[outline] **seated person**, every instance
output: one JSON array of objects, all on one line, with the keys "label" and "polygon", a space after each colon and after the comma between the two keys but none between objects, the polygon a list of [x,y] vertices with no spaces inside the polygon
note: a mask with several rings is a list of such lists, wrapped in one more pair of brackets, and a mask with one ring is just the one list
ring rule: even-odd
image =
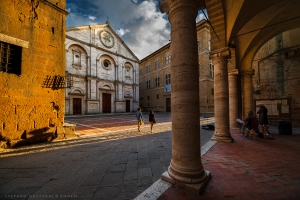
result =
[{"label": "seated person", "polygon": [[249,111],[248,116],[248,117],[243,120],[245,124],[244,127],[247,128],[245,132],[244,138],[245,137],[249,137],[249,132],[250,130],[254,130],[256,134],[257,133],[259,132],[258,127],[258,120],[255,115],[254,117],[253,111]]}]

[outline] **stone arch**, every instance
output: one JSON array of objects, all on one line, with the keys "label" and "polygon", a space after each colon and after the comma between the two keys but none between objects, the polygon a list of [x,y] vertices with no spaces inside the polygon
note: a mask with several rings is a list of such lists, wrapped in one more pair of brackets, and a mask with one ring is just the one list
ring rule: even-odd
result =
[{"label": "stone arch", "polygon": [[124,64],[125,68],[127,66],[132,68],[133,70],[133,66],[131,62],[126,61]]},{"label": "stone arch", "polygon": [[271,39],[280,34],[286,31],[288,31],[296,28],[300,28],[300,19],[296,19],[297,23],[295,24],[287,24],[276,29],[270,31],[269,29],[268,34],[266,33],[267,31],[262,31],[252,40],[242,57],[238,65],[237,66],[241,65],[240,66],[241,68],[240,69],[245,71],[250,70],[251,70],[251,63],[254,58],[254,57],[261,47],[267,42]]},{"label": "stone arch", "polygon": [[88,56],[90,56],[89,51],[85,46],[86,45],[83,45],[77,42],[72,41],[68,43],[67,42],[66,49],[68,51],[71,49],[69,48],[75,47],[79,48],[82,52]]},{"label": "stone arch", "polygon": [[97,57],[96,61],[97,63],[97,69],[102,68],[106,70],[111,70],[115,71],[115,69],[117,66],[116,59],[110,55],[106,54],[99,54]]},{"label": "stone arch", "polygon": [[116,58],[114,56],[107,54],[101,54],[101,53],[97,55],[96,59],[100,61],[104,59],[106,59],[110,61],[113,66],[116,66],[117,62],[116,64]]},{"label": "stone arch", "polygon": [[74,94],[84,94],[84,92],[81,88],[77,87],[73,88],[72,88],[69,93]]},{"label": "stone arch", "polygon": [[99,89],[110,90],[115,90],[114,85],[113,83],[103,81],[103,83],[102,81],[99,85]]}]

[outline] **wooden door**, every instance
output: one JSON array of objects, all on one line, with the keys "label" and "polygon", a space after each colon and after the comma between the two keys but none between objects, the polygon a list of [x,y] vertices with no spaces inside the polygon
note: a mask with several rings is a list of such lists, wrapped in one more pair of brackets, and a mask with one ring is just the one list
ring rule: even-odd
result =
[{"label": "wooden door", "polygon": [[171,99],[170,98],[166,98],[166,112],[171,112]]},{"label": "wooden door", "polygon": [[130,112],[130,100],[126,100],[126,112]]},{"label": "wooden door", "polygon": [[82,114],[82,113],[81,98],[73,98],[73,114]]},{"label": "wooden door", "polygon": [[102,96],[103,101],[102,105],[103,113],[111,113],[111,94],[105,93],[103,93]]}]

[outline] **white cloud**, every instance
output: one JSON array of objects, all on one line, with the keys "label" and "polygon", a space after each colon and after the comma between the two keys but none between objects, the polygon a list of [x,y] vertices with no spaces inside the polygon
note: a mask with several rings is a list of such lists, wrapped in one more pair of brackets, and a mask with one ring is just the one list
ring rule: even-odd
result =
[{"label": "white cloud", "polygon": [[125,34],[131,32],[127,29],[125,30],[121,28],[118,30],[116,30],[117,34],[121,37]]},{"label": "white cloud", "polygon": [[[84,4],[80,1],[73,1],[66,7],[72,11],[67,18],[67,26],[77,26],[97,23],[98,24],[102,24],[106,22],[107,18],[109,18],[110,24],[119,35],[138,58],[141,59],[147,56],[169,42],[170,36],[170,31],[168,28],[168,22],[165,18],[166,14],[161,13],[157,7],[158,0],[139,1],[137,0],[124,0],[116,2],[109,0],[86,0]],[[89,16],[96,17],[93,19],[89,18]]]},{"label": "white cloud", "polygon": [[97,17],[89,15],[88,18],[92,20],[95,20]]}]

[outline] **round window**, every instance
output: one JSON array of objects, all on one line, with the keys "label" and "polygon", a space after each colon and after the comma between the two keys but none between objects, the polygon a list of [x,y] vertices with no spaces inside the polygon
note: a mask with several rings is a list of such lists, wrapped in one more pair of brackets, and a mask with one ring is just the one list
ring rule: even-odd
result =
[{"label": "round window", "polygon": [[106,67],[110,66],[109,65],[107,61],[104,61],[104,66]]}]

